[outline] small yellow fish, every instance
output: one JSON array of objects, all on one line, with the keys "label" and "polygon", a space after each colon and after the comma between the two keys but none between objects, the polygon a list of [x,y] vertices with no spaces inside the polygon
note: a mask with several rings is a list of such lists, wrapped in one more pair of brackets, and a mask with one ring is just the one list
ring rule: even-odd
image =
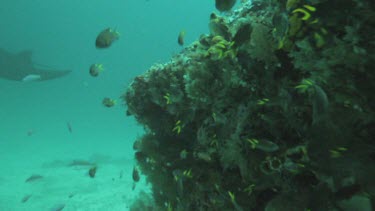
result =
[{"label": "small yellow fish", "polygon": [[184,30],[180,31],[180,32],[178,36],[178,44],[181,46],[185,45],[184,44],[184,40],[185,34],[186,34]]},{"label": "small yellow fish", "polygon": [[103,65],[101,64],[92,64],[90,67],[89,72],[91,76],[96,77],[100,74],[99,73],[103,71],[104,69]]},{"label": "small yellow fish", "polygon": [[110,47],[113,42],[119,39],[120,35],[121,34],[117,31],[111,28],[107,28],[100,32],[96,39],[96,43],[95,43],[97,48],[106,48]]}]

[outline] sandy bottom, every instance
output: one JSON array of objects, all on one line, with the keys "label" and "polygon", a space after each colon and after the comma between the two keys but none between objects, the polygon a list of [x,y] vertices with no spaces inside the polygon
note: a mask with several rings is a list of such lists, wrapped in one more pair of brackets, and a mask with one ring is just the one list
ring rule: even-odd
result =
[{"label": "sandy bottom", "polygon": [[[63,142],[46,143],[30,140],[26,143],[24,140],[19,142],[1,141],[0,146],[0,211],[37,210],[59,210],[62,206],[64,211],[75,210],[108,210],[115,211],[128,210],[131,204],[140,191],[148,191],[143,176],[133,191],[132,173],[134,162],[131,151],[125,155],[123,149],[129,146],[121,146],[121,143],[115,144],[108,148],[108,143],[102,146],[95,144],[95,149],[91,148],[86,145],[72,144],[67,144]],[[70,165],[75,160],[81,160],[97,164],[97,171],[95,177],[91,178],[88,173],[92,165]],[[31,175],[39,175],[43,177],[26,183],[26,181]]]}]

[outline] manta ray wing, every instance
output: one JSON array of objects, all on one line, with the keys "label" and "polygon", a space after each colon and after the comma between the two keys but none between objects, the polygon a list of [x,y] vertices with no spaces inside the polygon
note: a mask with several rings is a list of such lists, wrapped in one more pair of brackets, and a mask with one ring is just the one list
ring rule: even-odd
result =
[{"label": "manta ray wing", "polygon": [[39,68],[35,66],[35,65],[32,61],[32,51],[25,51],[16,54],[8,52],[4,49],[0,49],[0,78],[11,80],[21,81],[27,77],[31,75],[37,75],[41,77],[39,81],[48,80],[61,77],[66,75],[70,73],[70,70],[59,70],[50,68],[50,69]]}]

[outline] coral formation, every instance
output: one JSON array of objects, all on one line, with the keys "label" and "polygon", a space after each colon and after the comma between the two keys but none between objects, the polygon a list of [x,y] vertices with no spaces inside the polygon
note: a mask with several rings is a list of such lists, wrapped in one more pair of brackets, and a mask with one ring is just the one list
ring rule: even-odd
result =
[{"label": "coral formation", "polygon": [[154,65],[144,74],[136,77],[124,95],[129,115],[133,115],[145,128],[146,134],[138,139],[135,155],[140,171],[151,184],[155,207],[165,210],[338,210],[355,205],[359,201],[370,209],[375,203],[375,132],[375,16],[375,3],[369,0],[312,0],[307,3],[301,0],[255,0],[251,3],[244,3],[241,8],[226,16],[211,15],[211,34],[203,36],[165,64]]}]

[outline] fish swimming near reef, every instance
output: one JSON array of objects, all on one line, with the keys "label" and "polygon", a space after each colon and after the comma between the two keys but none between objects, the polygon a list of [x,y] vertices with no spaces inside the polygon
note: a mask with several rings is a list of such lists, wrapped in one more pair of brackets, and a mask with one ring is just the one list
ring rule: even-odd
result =
[{"label": "fish swimming near reef", "polygon": [[221,12],[223,12],[230,11],[235,4],[236,2],[236,0],[215,0],[215,5],[216,9],[217,9]]},{"label": "fish swimming near reef", "polygon": [[103,64],[92,64],[90,67],[89,72],[92,77],[97,77],[103,70],[104,72],[104,69]]},{"label": "fish swimming near reef", "polygon": [[114,106],[115,104],[116,106],[116,100],[106,97],[102,100],[102,103],[104,106],[109,108]]},{"label": "fish swimming near reef", "polygon": [[231,33],[230,35],[229,29],[226,23],[224,18],[215,14],[216,13],[211,13],[210,17],[209,26],[210,33],[215,36],[221,36],[228,40],[231,38]]},{"label": "fish swimming near reef", "polygon": [[23,51],[19,53],[12,53],[7,51],[3,49],[0,49],[0,78],[17,81],[27,82],[42,81],[49,80],[65,76],[71,72],[70,70],[59,70],[47,67],[46,65],[37,64],[32,61],[32,51]]},{"label": "fish swimming near reef", "polygon": [[132,190],[134,190],[136,186],[136,183],[139,182],[140,178],[139,172],[137,167],[135,166],[134,165],[132,175],[133,181]]},{"label": "fish swimming near reef", "polygon": [[133,168],[132,177],[134,182],[138,182],[140,179],[139,171],[138,171],[137,167],[134,166]]},{"label": "fish swimming near reef", "polygon": [[118,31],[111,28],[107,28],[105,29],[99,33],[96,39],[95,46],[96,44],[96,48],[102,49],[103,48],[107,48],[111,46],[113,42],[119,39],[120,35],[120,34]]},{"label": "fish swimming near reef", "polygon": [[184,45],[184,38],[186,33],[183,29],[182,32],[181,30],[178,36],[178,40],[177,40],[179,45],[182,46]]}]

